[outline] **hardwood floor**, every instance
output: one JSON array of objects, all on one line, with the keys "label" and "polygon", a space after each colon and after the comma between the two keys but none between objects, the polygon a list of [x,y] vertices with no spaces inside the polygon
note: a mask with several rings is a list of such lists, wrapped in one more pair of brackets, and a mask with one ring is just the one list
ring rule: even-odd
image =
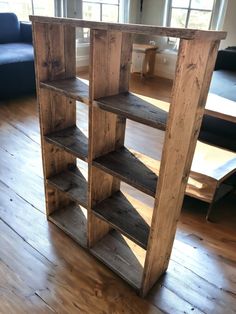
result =
[{"label": "hardwood floor", "polygon": [[[46,220],[38,119],[36,101],[34,96],[0,103],[0,313],[115,313],[146,313],[150,314],[157,313],[236,313],[236,194],[230,194],[216,205],[217,223],[207,223],[205,219],[207,205],[202,202],[188,198],[185,200],[179,223],[171,259],[167,273],[163,277],[154,287],[146,299],[139,298],[127,284],[73,241],[54,225]],[[152,156],[157,156],[164,136],[160,131],[149,128],[148,139],[144,135],[148,127],[129,121],[126,140],[128,146]],[[78,105],[79,121],[83,131],[87,132],[86,105]],[[149,197],[123,184],[123,188],[149,205],[153,200]],[[140,82],[137,77],[137,84],[131,82],[131,89],[139,86],[144,89],[145,82]],[[170,94],[163,92],[162,99],[167,100]]]}]

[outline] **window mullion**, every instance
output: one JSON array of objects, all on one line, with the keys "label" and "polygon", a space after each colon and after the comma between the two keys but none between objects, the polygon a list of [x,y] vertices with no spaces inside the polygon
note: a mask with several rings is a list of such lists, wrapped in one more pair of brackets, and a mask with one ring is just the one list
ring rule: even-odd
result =
[{"label": "window mullion", "polygon": [[101,2],[100,4],[100,21],[102,21],[102,6],[103,6]]},{"label": "window mullion", "polygon": [[190,18],[191,8],[192,0],[190,0],[188,9],[186,21],[185,28],[188,28],[189,18]]}]

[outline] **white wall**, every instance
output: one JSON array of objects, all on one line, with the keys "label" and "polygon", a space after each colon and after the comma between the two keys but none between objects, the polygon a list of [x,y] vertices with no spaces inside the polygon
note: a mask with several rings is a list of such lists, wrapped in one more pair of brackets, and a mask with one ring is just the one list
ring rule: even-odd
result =
[{"label": "white wall", "polygon": [[220,48],[223,49],[229,46],[236,46],[236,0],[228,0],[228,5],[226,11],[225,17],[223,25],[223,30],[228,32],[228,34],[226,40],[222,41],[221,44]]},{"label": "white wall", "polygon": [[144,0],[143,3],[142,20],[142,24],[156,25],[161,26],[163,25],[164,12],[165,6],[165,0]]},{"label": "white wall", "polygon": [[[129,23],[136,24],[140,24],[141,20],[140,21],[141,16],[140,11],[140,0],[129,0],[130,1],[129,16]],[[129,1],[127,0],[125,0],[127,1]]]}]

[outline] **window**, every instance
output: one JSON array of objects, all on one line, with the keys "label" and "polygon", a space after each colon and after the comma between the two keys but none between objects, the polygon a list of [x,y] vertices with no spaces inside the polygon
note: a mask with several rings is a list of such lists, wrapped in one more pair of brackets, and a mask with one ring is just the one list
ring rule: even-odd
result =
[{"label": "window", "polygon": [[171,0],[170,3],[169,22],[169,26],[179,28],[188,28],[203,29],[207,30],[210,29],[212,17],[213,7],[214,9],[215,0]]},{"label": "window", "polygon": [[119,13],[120,1],[118,0],[83,0],[83,6],[82,10],[83,14],[83,19],[88,20],[100,21],[109,22],[118,22],[119,20]]},{"label": "window", "polygon": [[0,12],[14,12],[17,16],[19,20],[25,20],[23,21],[29,20],[29,15],[35,14],[40,15],[49,15],[53,16],[54,14],[54,0],[49,0],[51,1],[45,0],[0,0]]}]

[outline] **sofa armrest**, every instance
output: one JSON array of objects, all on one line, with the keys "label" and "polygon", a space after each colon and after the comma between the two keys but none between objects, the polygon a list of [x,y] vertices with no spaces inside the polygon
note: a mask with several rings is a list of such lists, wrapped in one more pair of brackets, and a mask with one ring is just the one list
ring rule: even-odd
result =
[{"label": "sofa armrest", "polygon": [[221,69],[225,70],[236,71],[236,50],[226,49],[224,50],[222,50],[218,51],[217,59],[216,62],[215,66],[215,70],[219,70]]},{"label": "sofa armrest", "polygon": [[32,43],[32,24],[29,22],[20,22],[21,41],[25,42],[29,42]]}]

